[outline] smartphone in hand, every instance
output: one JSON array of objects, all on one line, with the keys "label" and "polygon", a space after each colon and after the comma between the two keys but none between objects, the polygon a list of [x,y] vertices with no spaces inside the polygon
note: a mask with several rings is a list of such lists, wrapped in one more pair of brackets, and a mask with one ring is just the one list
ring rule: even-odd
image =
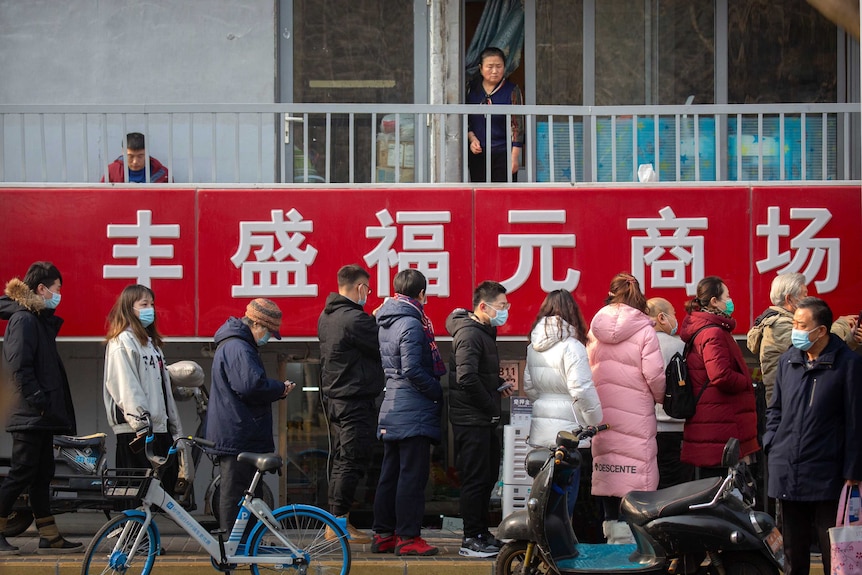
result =
[{"label": "smartphone in hand", "polygon": [[507,382],[497,388],[497,391],[500,392],[504,391],[513,387],[512,383]]}]

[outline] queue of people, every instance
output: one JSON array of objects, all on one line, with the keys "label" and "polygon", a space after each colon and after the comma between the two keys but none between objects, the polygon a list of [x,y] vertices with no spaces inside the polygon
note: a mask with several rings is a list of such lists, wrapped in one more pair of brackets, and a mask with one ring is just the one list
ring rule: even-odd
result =
[{"label": "queue of people", "polygon": [[[425,309],[429,303],[426,277],[416,269],[401,270],[393,280],[394,295],[368,314],[369,272],[358,265],[343,266],[337,274],[338,291],[329,295],[319,320],[323,400],[332,444],[329,509],[344,520],[353,543],[370,543],[372,552],[424,557],[440,552],[420,536],[433,445],[441,442],[444,392],[440,379],[449,372],[448,414],[461,489],[459,507],[464,524],[460,555],[492,558],[503,545],[489,530],[489,502],[500,465],[501,400],[515,394],[501,377],[496,329],[506,324],[511,306],[503,284],[485,280],[474,289],[471,309],[454,309],[445,322],[453,343],[447,371]],[[581,425],[610,424],[610,429],[579,448],[591,450],[593,465],[590,490],[602,503],[604,534],[609,544],[632,543],[632,532],[619,518],[620,497],[633,490],[651,490],[721,473],[721,452],[728,439],[737,437],[744,462],[759,456],[758,417],[751,373],[732,335],[737,326],[729,286],[716,275],[701,279],[681,321],[668,300],[646,299],[635,276],[622,272],[611,280],[605,306],[587,324],[571,292],[557,289],[546,296],[531,327],[523,389],[534,405],[528,442],[539,447],[552,446],[558,431]],[[769,472],[768,495],[781,503],[788,573],[808,573],[808,548],[813,539],[825,546],[841,488],[861,480],[862,358],[850,350],[862,341],[856,317],[835,318],[824,300],[808,296],[802,277],[790,274],[774,279],[770,308],[759,316],[747,338],[770,382],[763,447]],[[13,465],[0,487],[0,556],[19,552],[1,535],[15,499],[26,488],[40,535],[39,552],[81,552],[82,545],[62,538],[50,513],[50,481],[53,475],[52,434],[74,434],[75,418],[68,381],[55,342],[62,320],[55,315],[62,287],[61,273],[49,262],[35,262],[22,280],[11,279],[0,302],[0,318],[8,320],[2,362],[12,381],[13,406],[7,429],[13,437]],[[214,443],[222,474],[219,526],[229,533],[236,518],[236,505],[255,470],[235,458],[242,451],[273,452],[271,404],[288,396],[296,384],[267,377],[259,350],[272,339],[281,339],[282,311],[274,301],[259,297],[249,302],[242,317],[231,317],[217,330],[209,412],[205,436]],[[150,467],[138,446],[148,418],[154,433],[154,453],[162,456],[182,433],[162,345],[152,288],[130,284],[119,295],[107,318],[104,382],[104,407],[117,440],[117,467]],[[694,416],[684,421],[668,418],[661,408],[665,390],[664,372],[671,356],[686,348],[689,379],[698,402]],[[375,496],[371,537],[348,521],[358,485],[370,465],[372,447],[378,439],[383,445],[383,460]],[[576,476],[568,494],[571,516],[580,484]],[[176,481],[176,467],[162,479],[167,486]]]}]

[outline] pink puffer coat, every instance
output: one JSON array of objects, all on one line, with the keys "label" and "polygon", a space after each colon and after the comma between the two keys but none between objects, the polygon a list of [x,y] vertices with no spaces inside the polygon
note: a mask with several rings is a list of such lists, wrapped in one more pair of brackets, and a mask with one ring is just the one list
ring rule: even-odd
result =
[{"label": "pink puffer coat", "polygon": [[665,388],[664,363],[657,337],[650,318],[644,313],[622,303],[603,307],[592,320],[588,348],[588,355],[595,385],[603,408],[604,422],[610,425],[610,429],[597,434],[592,443],[593,462],[592,483],[592,494],[598,496],[623,496],[631,490],[656,490],[658,483],[655,404],[663,401]]}]

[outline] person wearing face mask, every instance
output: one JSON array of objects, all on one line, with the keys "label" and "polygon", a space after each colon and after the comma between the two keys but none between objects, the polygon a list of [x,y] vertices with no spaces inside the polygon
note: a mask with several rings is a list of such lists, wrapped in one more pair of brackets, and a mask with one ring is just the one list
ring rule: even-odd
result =
[{"label": "person wearing face mask", "polygon": [[[209,450],[218,456],[221,476],[220,491],[220,527],[229,533],[236,519],[238,502],[250,484],[256,468],[248,463],[237,461],[237,455],[242,452],[270,453],[275,450],[272,429],[272,403],[287,396],[296,387],[292,381],[281,381],[267,377],[259,349],[272,339],[281,340],[282,312],[276,303],[269,299],[257,298],[248,303],[243,318],[230,317],[215,333],[216,350],[213,360],[211,389],[206,421],[205,438],[216,444]],[[262,497],[262,485],[257,485],[256,496]],[[251,520],[244,533],[249,534],[253,522]]]},{"label": "person wearing face mask", "polygon": [[862,451],[859,446],[862,432],[862,360],[835,334],[830,332],[833,317],[831,309],[821,298],[807,297],[800,300],[794,313],[791,335],[792,347],[782,354],[778,362],[772,402],[767,411],[767,422],[764,443],[768,467],[768,495],[778,500],[782,509],[785,562],[785,573],[796,575],[809,574],[812,527],[822,550],[823,572],[832,574],[829,547],[828,529],[834,526],[841,492],[845,485],[858,484],[862,477]]},{"label": "person wearing face mask", "polygon": [[659,479],[657,456],[655,405],[663,402],[665,390],[665,367],[657,336],[647,312],[647,303],[636,278],[628,273],[619,273],[612,279],[605,306],[598,311],[591,321],[587,349],[589,362],[604,414],[603,422],[611,425],[608,430],[598,434],[592,440],[593,469],[591,493],[601,501],[604,513],[603,532],[609,544],[629,544],[635,541],[627,523],[618,519],[621,497],[632,490],[649,491],[656,489]]},{"label": "person wearing face mask", "polygon": [[[771,400],[777,369],[778,359],[791,345],[790,339],[794,312],[799,302],[809,294],[803,273],[792,272],[778,275],[771,282],[770,299],[772,304],[757,317],[747,336],[747,346],[750,351],[759,357],[762,377],[766,392],[767,405]],[[856,316],[845,316],[838,318],[833,324],[831,330],[842,338],[854,350],[859,343],[854,339]]]},{"label": "person wearing face mask", "polygon": [[478,285],[473,292],[473,310],[455,309],[446,319],[446,329],[452,337],[452,350],[450,355],[449,420],[452,426],[456,467],[461,481],[460,502],[460,514],[463,520],[463,537],[459,555],[473,557],[491,557],[499,553],[502,543],[488,531],[488,516],[490,496],[498,478],[501,452],[500,438],[497,429],[501,415],[501,398],[510,397],[514,392],[500,376],[500,361],[496,343],[497,329],[505,324],[510,307],[504,286],[495,281],[485,281]]},{"label": "person wearing face mask", "polygon": [[61,300],[62,276],[53,263],[40,261],[32,264],[22,280],[15,278],[6,283],[4,296],[0,297],[0,319],[8,320],[4,336],[2,359],[3,384],[10,387],[10,402],[3,406],[8,416],[6,429],[12,436],[12,463],[7,476],[0,484],[0,555],[18,555],[19,549],[7,542],[3,534],[17,497],[26,490],[30,493],[28,501],[40,535],[37,554],[83,552],[82,543],[67,541],[60,535],[50,510],[50,484],[54,475],[53,434],[76,434],[76,421],[68,379],[56,343],[56,338],[63,320],[54,313]]},{"label": "person wearing face mask", "polygon": [[[680,457],[685,420],[672,418],[665,413],[662,403],[656,403],[655,410],[657,421],[657,460],[659,471],[658,490],[690,481],[693,477],[693,467],[681,462]],[[679,324],[673,306],[664,298],[657,297],[647,300],[648,314],[653,321],[665,367],[676,353],[683,353],[685,345],[677,334]]]},{"label": "person wearing face mask", "polygon": [[[371,292],[369,273],[359,265],[344,265],[337,273],[338,293],[330,293],[318,321],[318,334],[320,345],[322,392],[331,441],[331,467],[329,481],[329,509],[334,515],[348,519],[347,530],[352,543],[367,544],[372,542],[371,537],[354,527],[348,516],[355,501],[355,493],[371,462],[378,417],[377,399],[385,388],[376,320],[363,309]],[[326,537],[331,539],[337,536],[333,531],[326,531]]]},{"label": "person wearing face mask", "polygon": [[[149,414],[154,435],[153,450],[156,455],[166,456],[174,439],[184,435],[171,389],[170,376],[162,350],[163,338],[158,330],[154,294],[150,288],[135,283],[123,289],[108,315],[103,386],[103,396],[108,422],[117,437],[116,467],[147,469],[151,467],[143,448],[144,437],[147,432],[146,422],[140,419],[141,414]],[[178,467],[175,459],[170,466],[162,469],[162,481],[167,491],[172,492],[177,481]]]},{"label": "person wearing face mask", "polygon": [[757,436],[757,418],[755,392],[749,369],[732,334],[737,324],[731,316],[734,306],[728,287],[719,276],[709,276],[700,280],[696,289],[696,297],[686,303],[687,314],[678,329],[683,342],[691,342],[691,350],[686,358],[691,388],[696,398],[702,392],[694,416],[685,422],[681,461],[697,466],[699,477],[725,476],[727,470],[721,467],[721,456],[728,438],[737,438],[740,443],[740,456],[746,463],[760,449]]}]

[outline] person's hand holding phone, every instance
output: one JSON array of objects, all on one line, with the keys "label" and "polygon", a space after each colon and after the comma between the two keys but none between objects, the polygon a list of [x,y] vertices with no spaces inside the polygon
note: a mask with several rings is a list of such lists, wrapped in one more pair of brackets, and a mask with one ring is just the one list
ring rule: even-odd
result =
[{"label": "person's hand holding phone", "polygon": [[512,396],[515,392],[514,386],[512,383],[506,382],[496,389],[500,393],[503,398],[507,398]]}]

